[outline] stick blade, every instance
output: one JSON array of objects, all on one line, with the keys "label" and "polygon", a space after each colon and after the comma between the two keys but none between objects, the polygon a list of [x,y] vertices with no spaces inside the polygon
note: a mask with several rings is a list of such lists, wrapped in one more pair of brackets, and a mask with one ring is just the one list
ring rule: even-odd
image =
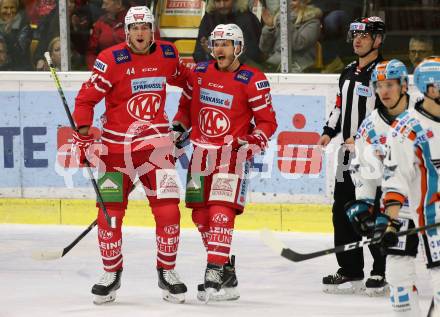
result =
[{"label": "stick blade", "polygon": [[281,255],[283,249],[287,248],[285,244],[280,240],[276,238],[271,230],[267,229],[264,229],[260,231],[260,237],[263,242],[276,253],[280,255]]},{"label": "stick blade", "polygon": [[32,259],[40,261],[55,260],[63,257],[63,251],[43,251],[39,250],[41,251],[34,251],[32,254]]}]

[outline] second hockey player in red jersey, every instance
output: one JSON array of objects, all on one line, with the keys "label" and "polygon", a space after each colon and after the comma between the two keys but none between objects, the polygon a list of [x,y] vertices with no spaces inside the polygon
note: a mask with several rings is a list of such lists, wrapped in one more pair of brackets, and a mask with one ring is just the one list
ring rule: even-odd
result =
[{"label": "second hockey player in red jersey", "polygon": [[101,52],[95,62],[93,72],[89,80],[82,85],[75,102],[74,118],[79,131],[73,135],[73,143],[82,163],[89,155],[88,150],[95,139],[88,132],[93,120],[95,105],[105,97],[105,112],[102,118],[102,140],[105,150],[101,153],[98,166],[103,175],[99,179],[100,190],[109,215],[117,217],[117,229],[110,228],[107,224],[102,209],[98,213],[98,240],[105,272],[100,281],[91,289],[97,304],[115,300],[115,292],[120,286],[120,281],[123,265],[121,228],[130,190],[137,175],[144,186],[156,223],[157,261],[157,270],[159,278],[159,287],[164,290],[164,299],[175,302],[183,302],[186,287],[180,280],[174,269],[179,240],[180,230],[179,191],[173,153],[174,146],[170,137],[168,119],[164,109],[167,83],[181,86],[186,83],[187,69],[180,62],[176,47],[171,43],[154,39],[154,19],[148,7],[131,7],[125,18],[125,29],[127,41],[111,47]]},{"label": "second hockey player in red jersey", "polygon": [[256,69],[239,63],[238,58],[245,48],[242,30],[235,24],[220,24],[211,32],[210,45],[215,61],[198,63],[193,70],[191,78],[184,90],[180,101],[179,110],[173,122],[173,127],[177,134],[192,127],[190,138],[194,148],[188,173],[186,196],[186,205],[192,209],[192,218],[200,233],[208,255],[204,283],[198,287],[198,298],[202,300],[229,300],[239,298],[233,255],[230,259],[230,251],[236,215],[242,213],[245,206],[251,157],[266,148],[269,139],[278,127],[272,106],[269,82],[263,73]]}]

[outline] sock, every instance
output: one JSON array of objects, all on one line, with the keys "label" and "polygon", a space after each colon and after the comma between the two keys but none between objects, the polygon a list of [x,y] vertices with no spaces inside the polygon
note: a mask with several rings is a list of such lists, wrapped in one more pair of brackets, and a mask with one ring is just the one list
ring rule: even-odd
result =
[{"label": "sock", "polygon": [[122,268],[123,264],[123,258],[121,250],[122,248],[122,231],[121,233],[122,221],[126,210],[107,209],[108,214],[112,217],[112,216],[116,216],[117,220],[116,224],[116,228],[109,227],[105,218],[103,211],[99,208],[97,221],[98,231],[98,239],[100,251],[102,259],[103,265],[104,270],[108,272],[115,272]]},{"label": "sock", "polygon": [[201,235],[202,241],[207,252],[208,250],[209,228],[209,209],[201,208],[194,208],[192,211],[192,219],[197,228]]},{"label": "sock", "polygon": [[208,242],[208,263],[223,265],[229,261],[229,255],[231,246],[234,227],[235,214],[235,210],[229,207],[217,205],[209,206],[209,221],[210,231]]},{"label": "sock", "polygon": [[152,207],[152,211],[155,218],[156,224],[157,259],[157,268],[162,268],[168,270],[174,269],[175,266],[180,234],[180,211],[177,204],[170,204],[166,205]]}]

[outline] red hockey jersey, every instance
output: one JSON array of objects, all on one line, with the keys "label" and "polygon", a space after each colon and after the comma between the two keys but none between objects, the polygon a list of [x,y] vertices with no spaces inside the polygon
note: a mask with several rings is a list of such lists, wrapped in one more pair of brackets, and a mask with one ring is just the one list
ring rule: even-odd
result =
[{"label": "red hockey jersey", "polygon": [[104,50],[98,56],[94,64],[93,72],[89,80],[83,84],[76,98],[73,116],[77,127],[92,125],[95,105],[105,97],[105,112],[102,118],[103,128],[101,139],[103,144],[107,146],[109,152],[122,153],[125,146],[131,146],[131,151],[151,148],[170,141],[168,117],[165,112],[166,83],[181,87],[186,84],[190,71],[180,62],[177,50],[173,44],[169,42],[156,40],[149,55],[141,55],[132,53],[126,43],[121,43]]},{"label": "red hockey jersey", "polygon": [[200,62],[191,72],[190,80],[184,88],[177,113],[174,120],[180,122],[187,128],[192,127],[191,140],[194,144],[204,147],[218,147],[229,142],[227,136],[238,137],[248,135],[252,119],[256,125],[253,131],[258,131],[265,135],[268,140],[278,127],[272,105],[269,82],[263,72],[243,64],[236,72],[222,72],[217,69],[215,62]]}]

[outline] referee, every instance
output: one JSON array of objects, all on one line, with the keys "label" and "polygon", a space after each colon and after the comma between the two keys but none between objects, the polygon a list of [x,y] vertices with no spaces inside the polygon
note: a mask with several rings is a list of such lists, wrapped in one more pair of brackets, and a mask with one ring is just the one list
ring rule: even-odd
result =
[{"label": "referee", "polygon": [[[340,75],[338,92],[335,106],[330,115],[318,144],[325,147],[331,139],[341,133],[344,141],[338,152],[338,164],[334,192],[334,203],[332,209],[332,217],[334,229],[334,246],[350,243],[362,239],[359,235],[355,233],[344,209],[346,203],[355,199],[355,188],[349,173],[350,157],[349,145],[354,145],[354,137],[358,128],[366,116],[377,106],[380,101],[376,100],[374,91],[370,80],[371,74],[377,63],[383,60],[380,51],[385,36],[385,23],[378,17],[370,17],[356,20],[350,24],[347,40],[352,41],[354,53],[358,56],[357,60],[347,65]],[[337,261],[340,267],[335,274],[323,277],[323,291],[329,293],[355,293],[361,291],[366,287],[363,283],[364,275],[364,265],[363,248],[336,254]],[[373,269],[370,277],[366,282],[367,287],[372,286],[376,287],[385,286],[385,256],[382,255],[377,246],[369,246],[374,259]],[[379,208],[377,203],[375,208]]]}]

